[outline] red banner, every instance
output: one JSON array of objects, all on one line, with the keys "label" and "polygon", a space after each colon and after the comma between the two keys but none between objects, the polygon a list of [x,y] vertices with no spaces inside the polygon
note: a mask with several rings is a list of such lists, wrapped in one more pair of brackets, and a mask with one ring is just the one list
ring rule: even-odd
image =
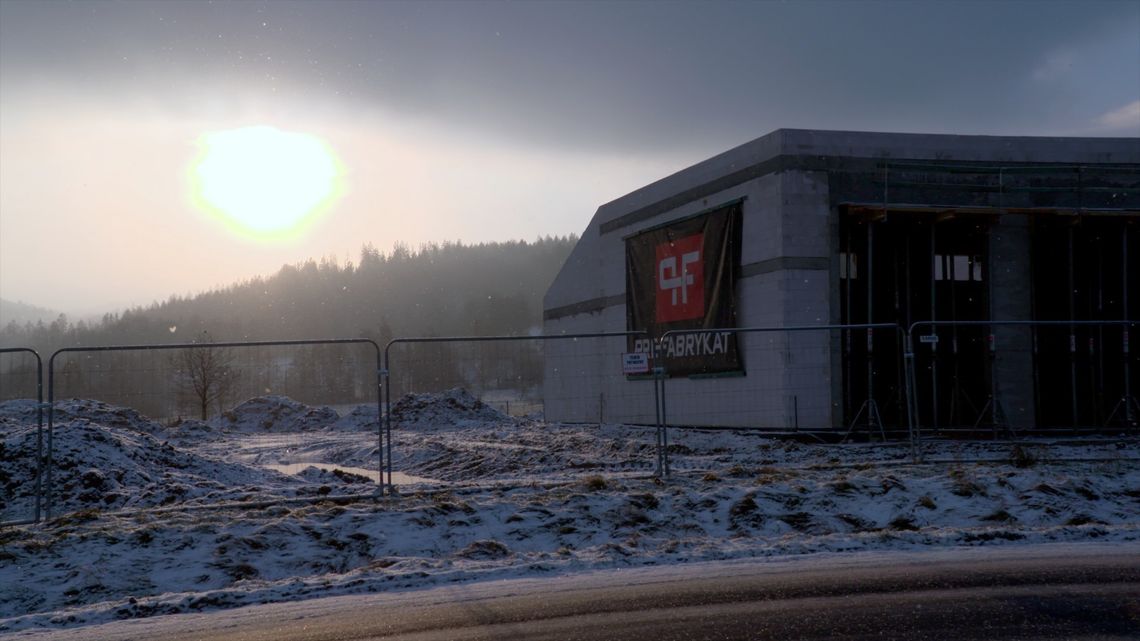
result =
[{"label": "red banner", "polygon": [[[741,204],[735,203],[710,212],[647,230],[626,239],[627,269],[627,327],[631,330],[645,330],[656,340],[669,330],[727,328],[736,327],[736,286],[740,263]],[[735,335],[730,332],[666,336],[657,365],[665,367],[668,375],[677,376],[743,371]],[[630,352],[652,352],[651,340],[630,340]]]}]

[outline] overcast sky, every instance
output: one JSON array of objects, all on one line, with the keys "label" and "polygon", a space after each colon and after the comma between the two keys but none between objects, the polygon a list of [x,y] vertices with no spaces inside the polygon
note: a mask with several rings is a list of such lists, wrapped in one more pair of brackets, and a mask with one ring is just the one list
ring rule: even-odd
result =
[{"label": "overcast sky", "polygon": [[[387,251],[396,242],[505,240],[582,232],[597,206],[678,169],[781,127],[1015,135],[1140,136],[1140,2],[519,2],[507,3],[283,2],[0,2],[0,296],[82,315],[201,291],[322,255],[355,259],[365,241]],[[301,238],[270,242],[242,237],[195,207],[186,173],[203,134],[257,125],[316,136],[334,150],[344,169],[344,193]]]}]

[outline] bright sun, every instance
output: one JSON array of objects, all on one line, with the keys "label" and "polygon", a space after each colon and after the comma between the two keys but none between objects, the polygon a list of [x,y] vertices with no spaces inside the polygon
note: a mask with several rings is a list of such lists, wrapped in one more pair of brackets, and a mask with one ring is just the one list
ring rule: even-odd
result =
[{"label": "bright sun", "polygon": [[257,126],[210,133],[199,138],[199,155],[190,170],[194,199],[198,206],[215,215],[240,233],[260,239],[290,238],[299,234],[340,195],[342,172],[340,164],[330,147],[314,136],[284,131],[269,126]]}]

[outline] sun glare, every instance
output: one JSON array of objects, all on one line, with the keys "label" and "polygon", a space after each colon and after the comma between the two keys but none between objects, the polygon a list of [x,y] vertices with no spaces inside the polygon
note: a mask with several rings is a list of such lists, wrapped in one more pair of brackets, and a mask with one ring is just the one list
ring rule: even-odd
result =
[{"label": "sun glare", "polygon": [[341,193],[342,169],[330,146],[314,136],[284,131],[268,126],[257,126],[210,133],[198,140],[199,153],[190,170],[194,201],[199,207],[216,216],[238,233],[260,239],[278,239],[296,237],[323,212]]}]

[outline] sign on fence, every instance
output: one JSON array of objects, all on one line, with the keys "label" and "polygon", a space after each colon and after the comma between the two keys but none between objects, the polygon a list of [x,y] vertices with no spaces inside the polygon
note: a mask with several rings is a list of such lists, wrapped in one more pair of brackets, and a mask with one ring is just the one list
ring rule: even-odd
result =
[{"label": "sign on fence", "polygon": [[632,375],[647,374],[649,371],[649,361],[648,354],[644,353],[623,353],[623,375]]}]

